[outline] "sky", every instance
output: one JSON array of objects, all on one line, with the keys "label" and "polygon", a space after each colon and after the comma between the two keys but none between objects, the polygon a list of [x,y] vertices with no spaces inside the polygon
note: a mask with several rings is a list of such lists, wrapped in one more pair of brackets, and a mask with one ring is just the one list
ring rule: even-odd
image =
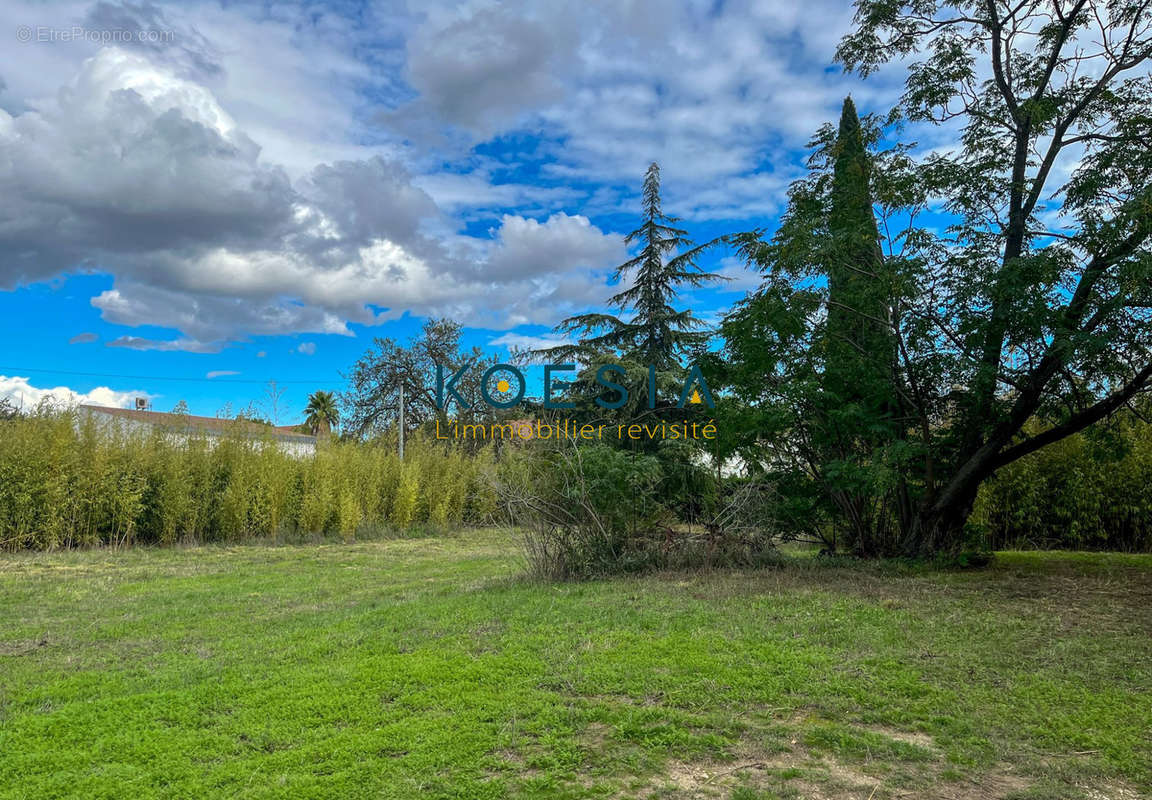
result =
[{"label": "sky", "polygon": [[[551,327],[567,316],[599,308],[612,293],[611,271],[629,255],[623,236],[638,223],[640,181],[651,160],[662,166],[665,206],[699,242],[724,233],[776,226],[790,182],[803,174],[806,142],[851,93],[862,112],[888,110],[896,97],[898,75],[859,80],[832,63],[836,42],[851,26],[851,7],[842,0],[531,2],[222,3],[0,2],[0,394],[28,407],[44,397],[122,406],[141,396],[165,412],[183,398],[193,413],[213,415],[260,402],[273,379],[283,389],[278,424],[297,422],[310,391],[343,389],[342,376],[377,337],[409,338],[428,317],[449,317],[465,326],[465,342],[498,353],[555,341]],[[684,294],[682,303],[713,322],[757,282],[732,254],[714,250],[701,264],[733,278],[723,288]]]}]

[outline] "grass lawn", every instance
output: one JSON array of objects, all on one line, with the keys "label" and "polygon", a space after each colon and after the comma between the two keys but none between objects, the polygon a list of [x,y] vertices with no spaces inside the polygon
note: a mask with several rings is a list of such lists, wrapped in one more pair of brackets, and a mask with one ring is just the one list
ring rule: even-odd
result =
[{"label": "grass lawn", "polygon": [[1135,798],[1152,796],[1152,556],[1007,553],[982,572],[947,572],[817,564],[813,558],[759,572],[678,573],[553,586],[523,581],[514,540],[496,531],[477,531],[442,538],[343,544],[146,549],[0,556],[0,798],[80,797],[681,798]]}]

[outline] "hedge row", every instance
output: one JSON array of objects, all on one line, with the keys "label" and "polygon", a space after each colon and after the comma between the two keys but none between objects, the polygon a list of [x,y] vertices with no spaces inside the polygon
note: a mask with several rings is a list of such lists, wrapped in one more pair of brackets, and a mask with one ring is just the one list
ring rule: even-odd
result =
[{"label": "hedge row", "polygon": [[402,463],[393,448],[378,444],[322,443],[313,456],[293,457],[274,444],[240,434],[216,437],[130,430],[59,411],[45,411],[0,422],[0,549],[49,548],[83,545],[201,541],[233,541],[291,533],[339,534],[349,538],[370,527],[402,529],[421,523],[445,525],[484,521],[495,510],[490,481],[491,459],[486,451],[474,456],[418,440],[410,443]]}]

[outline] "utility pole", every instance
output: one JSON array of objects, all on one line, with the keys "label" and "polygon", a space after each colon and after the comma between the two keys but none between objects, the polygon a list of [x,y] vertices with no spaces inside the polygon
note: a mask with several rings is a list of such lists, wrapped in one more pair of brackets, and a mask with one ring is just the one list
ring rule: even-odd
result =
[{"label": "utility pole", "polygon": [[399,458],[402,462],[404,458],[405,430],[405,397],[404,384],[402,381],[399,388],[399,421],[398,426]]}]

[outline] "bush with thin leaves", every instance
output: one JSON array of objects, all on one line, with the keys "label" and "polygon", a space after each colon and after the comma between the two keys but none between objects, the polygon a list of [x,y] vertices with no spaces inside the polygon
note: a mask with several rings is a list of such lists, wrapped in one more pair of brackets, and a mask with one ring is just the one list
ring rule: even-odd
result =
[{"label": "bush with thin leaves", "polygon": [[529,448],[504,460],[498,474],[499,497],[510,522],[522,531],[530,573],[545,579],[574,579],[653,568],[760,564],[776,557],[775,543],[781,536],[765,523],[774,517],[767,508],[776,501],[774,495],[758,484],[747,483],[717,491],[709,503],[701,503],[698,524],[686,526],[674,513],[682,498],[660,491],[671,481],[683,481],[683,474],[669,475],[668,463],[659,457],[602,445]]},{"label": "bush with thin leaves", "polygon": [[1147,489],[1152,482],[1152,426],[1133,416],[1123,415],[1111,424],[1070,437],[1003,468],[981,490],[970,525],[990,549],[1082,549],[1151,552],[1152,548],[1152,496]]}]

